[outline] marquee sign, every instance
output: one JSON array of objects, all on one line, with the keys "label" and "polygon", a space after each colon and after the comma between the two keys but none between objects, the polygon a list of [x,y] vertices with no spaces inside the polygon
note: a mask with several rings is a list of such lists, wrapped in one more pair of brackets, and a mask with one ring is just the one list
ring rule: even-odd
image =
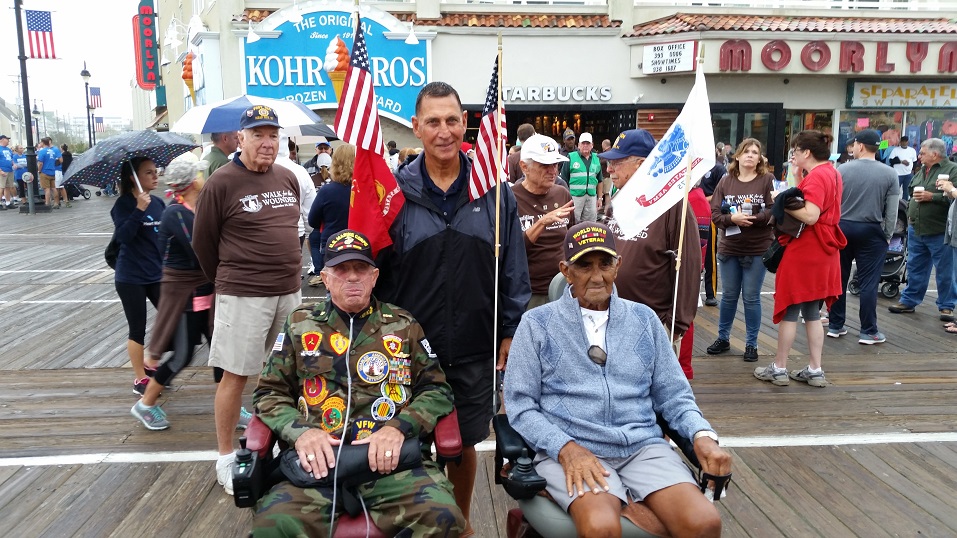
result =
[{"label": "marquee sign", "polygon": [[[264,25],[275,17],[278,22],[273,29],[282,33],[278,38],[263,38],[253,43],[245,43],[244,78],[247,95],[299,101],[313,109],[335,109],[341,92],[353,42],[356,14],[349,9],[332,7],[327,10],[302,14],[303,21],[295,23],[286,20],[283,9],[266,19]],[[361,19],[365,38],[370,57],[370,71],[373,75],[379,114],[410,127],[418,92],[431,78],[429,46],[426,39],[412,46],[403,42],[409,28],[387,13],[364,8]],[[385,36],[392,32],[392,39]]]}]

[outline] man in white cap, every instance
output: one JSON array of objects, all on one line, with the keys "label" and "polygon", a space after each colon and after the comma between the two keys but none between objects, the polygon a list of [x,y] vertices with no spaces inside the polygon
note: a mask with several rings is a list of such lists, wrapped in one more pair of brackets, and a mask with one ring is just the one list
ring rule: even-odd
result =
[{"label": "man in white cap", "polygon": [[559,263],[563,258],[562,246],[567,229],[575,224],[574,207],[568,189],[555,183],[560,163],[568,162],[568,158],[560,155],[558,143],[546,136],[535,134],[526,139],[522,146],[520,166],[525,178],[511,189],[517,201],[518,213],[523,233],[532,293],[527,310],[548,303],[548,288],[551,281],[558,272]]},{"label": "man in white cap", "polygon": [[561,176],[568,184],[575,208],[574,214],[576,222],[596,221],[598,208],[598,187],[602,182],[601,164],[597,155],[592,155],[593,143],[592,134],[585,132],[579,136],[578,151],[574,151],[568,154],[569,164],[563,167]]}]

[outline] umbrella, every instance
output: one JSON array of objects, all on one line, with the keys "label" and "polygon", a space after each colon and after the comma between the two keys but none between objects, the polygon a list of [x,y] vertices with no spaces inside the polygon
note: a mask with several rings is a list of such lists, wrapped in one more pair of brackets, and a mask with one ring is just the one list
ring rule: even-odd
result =
[{"label": "umbrella", "polygon": [[318,141],[318,137],[324,137],[329,141],[338,140],[338,137],[331,127],[323,123],[314,123],[316,124],[300,125],[287,128],[283,128],[283,132],[290,137],[295,137],[300,142],[310,142],[314,143]]},{"label": "umbrella", "polygon": [[120,179],[122,162],[137,157],[147,157],[154,161],[158,167],[166,166],[176,157],[199,146],[189,138],[173,133],[145,130],[125,133],[103,140],[74,160],[64,178],[64,184],[84,184],[102,188],[111,183]]},{"label": "umbrella", "polygon": [[255,105],[263,105],[271,107],[276,113],[281,126],[286,127],[322,123],[321,118],[314,112],[298,101],[274,99],[254,96],[241,96],[214,103],[197,106],[190,109],[173,125],[171,131],[194,133],[210,133],[236,131],[240,130],[240,117],[249,108]]}]

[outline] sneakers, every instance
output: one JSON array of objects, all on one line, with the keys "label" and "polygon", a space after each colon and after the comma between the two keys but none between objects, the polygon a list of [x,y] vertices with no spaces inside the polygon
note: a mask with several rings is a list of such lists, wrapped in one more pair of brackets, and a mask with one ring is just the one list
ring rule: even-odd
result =
[{"label": "sneakers", "polygon": [[828,383],[824,375],[823,370],[817,373],[813,373],[809,371],[808,367],[803,368],[805,369],[792,371],[787,375],[792,379],[806,383],[811,386],[818,387],[825,387]]},{"label": "sneakers", "polygon": [[170,428],[165,413],[160,406],[156,405],[149,407],[144,405],[139,400],[131,409],[131,414],[140,421],[147,429],[156,431]]},{"label": "sneakers", "polygon": [[892,313],[897,313],[895,314],[904,313],[914,313],[916,309],[912,306],[908,306],[899,302],[895,304],[888,307],[888,310]]},{"label": "sneakers", "polygon": [[65,204],[65,207],[68,208],[72,208],[72,203],[69,201],[68,200]]},{"label": "sneakers", "polygon": [[134,381],[133,388],[133,392],[137,395],[142,396],[144,395],[150,379],[149,377],[145,377]]},{"label": "sneakers", "polygon": [[832,328],[828,328],[827,335],[828,337],[837,338],[841,336],[846,335],[848,331],[844,328],[836,329]]},{"label": "sneakers", "polygon": [[759,367],[754,370],[754,377],[760,380],[768,381],[777,386],[785,386],[789,385],[789,381],[788,374],[786,369],[778,369],[773,362],[768,367]]},{"label": "sneakers", "polygon": [[322,283],[322,279],[320,275],[317,275],[310,277],[308,281],[308,285],[312,287],[317,287],[321,285]]},{"label": "sneakers", "polygon": [[245,407],[241,407],[239,420],[236,428],[240,430],[245,430],[252,419],[253,418],[253,414],[246,410]]},{"label": "sneakers", "polygon": [[865,334],[863,332],[860,336],[859,343],[868,345],[879,344],[886,342],[886,338],[884,334],[879,332],[872,334]]},{"label": "sneakers", "polygon": [[758,359],[758,352],[756,347],[747,344],[743,356],[743,360],[746,362],[756,362]]},{"label": "sneakers", "polygon": [[217,482],[222,486],[228,495],[234,495],[232,480],[233,480],[233,469],[235,461],[235,453],[233,453],[228,455],[219,457],[216,464]]},{"label": "sneakers", "polygon": [[704,303],[706,306],[713,307],[718,305],[718,301],[717,299],[713,297],[709,297],[708,299],[707,297]]},{"label": "sneakers", "polygon": [[953,310],[949,309],[939,309],[939,317],[940,321],[951,322],[956,321],[953,314]]},{"label": "sneakers", "polygon": [[711,355],[715,355],[723,353],[730,349],[730,342],[719,338],[714,341],[712,345],[707,348],[707,353]]}]

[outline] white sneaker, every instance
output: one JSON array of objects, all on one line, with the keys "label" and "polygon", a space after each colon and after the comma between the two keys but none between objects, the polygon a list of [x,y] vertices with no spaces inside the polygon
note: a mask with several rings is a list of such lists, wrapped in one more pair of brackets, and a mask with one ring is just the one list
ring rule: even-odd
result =
[{"label": "white sneaker", "polygon": [[233,478],[233,469],[235,461],[235,453],[228,455],[228,457],[222,456],[217,460],[216,467],[216,471],[218,483],[222,486],[228,495],[234,495],[232,480]]}]

